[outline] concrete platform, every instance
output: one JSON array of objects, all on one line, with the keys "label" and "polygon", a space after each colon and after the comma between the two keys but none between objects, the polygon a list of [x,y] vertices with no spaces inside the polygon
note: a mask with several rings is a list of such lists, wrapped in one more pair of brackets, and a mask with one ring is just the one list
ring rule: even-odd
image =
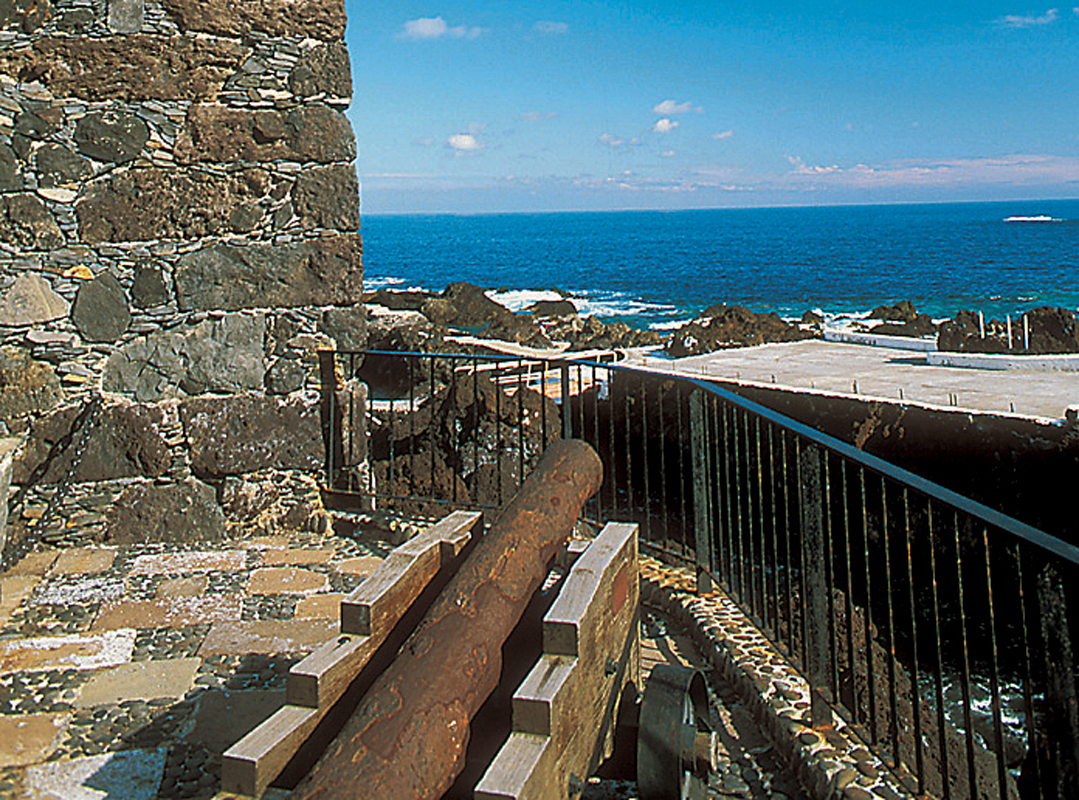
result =
[{"label": "concrete platform", "polygon": [[924,353],[814,340],[718,351],[704,355],[671,360],[643,351],[631,351],[623,364],[659,372],[670,372],[749,385],[778,388],[871,400],[875,399],[927,406],[1034,418],[1045,421],[1062,420],[1068,407],[1079,403],[1079,376],[1062,372],[1010,370],[1006,371],[928,365]]}]

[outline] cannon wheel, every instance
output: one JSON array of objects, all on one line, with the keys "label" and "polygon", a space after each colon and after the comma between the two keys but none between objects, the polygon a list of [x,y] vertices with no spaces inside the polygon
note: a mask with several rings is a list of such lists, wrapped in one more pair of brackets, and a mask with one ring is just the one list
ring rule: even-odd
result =
[{"label": "cannon wheel", "polygon": [[707,772],[715,770],[715,734],[708,730],[709,710],[706,687],[701,673],[694,669],[675,665],[659,664],[654,667],[645,685],[640,712],[637,746],[637,784],[641,800],[686,800],[706,797]]}]

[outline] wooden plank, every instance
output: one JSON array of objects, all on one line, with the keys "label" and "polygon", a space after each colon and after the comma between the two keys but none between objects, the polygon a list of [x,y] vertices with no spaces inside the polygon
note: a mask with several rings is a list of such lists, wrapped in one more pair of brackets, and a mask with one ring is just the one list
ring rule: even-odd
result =
[{"label": "wooden plank", "polygon": [[453,513],[394,550],[371,575],[341,602],[341,631],[345,634],[385,637],[411,604],[444,565],[448,564],[466,544],[482,517],[482,513],[457,511]]},{"label": "wooden plank", "polygon": [[342,695],[385,638],[342,634],[319,648],[291,668],[287,680],[287,703],[294,705],[315,708],[328,708]]},{"label": "wooden plank", "polygon": [[314,730],[321,715],[317,709],[285,705],[253,731],[227,750],[223,755],[221,789],[225,792],[259,796],[281,771],[296,751]]},{"label": "wooden plank", "polygon": [[287,700],[289,704],[229,749],[223,760],[223,776],[227,768],[232,793],[258,796],[295,754],[320,721],[352,683],[407,611],[436,575],[450,568],[476,531],[483,515],[477,512],[454,512],[393,551],[366,580],[341,603],[342,634],[328,642],[291,668],[287,683]]},{"label": "wooden plank", "polygon": [[[491,765],[477,789],[477,797],[528,798],[535,800],[567,797],[571,776],[584,781],[610,753],[619,702],[627,682],[640,687],[639,610],[639,586],[637,578],[637,525],[608,524],[579,558],[544,621],[544,654],[520,686],[513,697],[513,735]],[[544,737],[550,744],[529,763],[524,759],[517,736]]]},{"label": "wooden plank", "polygon": [[[543,765],[549,758],[550,737],[523,733],[512,733],[506,743],[500,750],[487,772],[476,787],[474,795],[475,800],[506,800],[524,797],[539,797],[545,788],[535,785],[544,772]],[[554,800],[565,800],[566,792],[560,794],[552,787],[545,793]]]}]

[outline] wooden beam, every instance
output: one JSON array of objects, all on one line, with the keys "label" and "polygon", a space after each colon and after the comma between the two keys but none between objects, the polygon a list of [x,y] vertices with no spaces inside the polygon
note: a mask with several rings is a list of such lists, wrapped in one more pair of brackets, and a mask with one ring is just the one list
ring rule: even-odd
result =
[{"label": "wooden beam", "polygon": [[315,727],[359,675],[408,610],[434,578],[454,568],[457,557],[475,534],[482,518],[481,512],[454,512],[395,549],[363,583],[342,601],[342,633],[292,667],[287,680],[287,705],[224,753],[222,767],[222,784],[230,792],[259,797],[311,734]]},{"label": "wooden beam", "polygon": [[544,654],[523,682],[513,697],[513,732],[476,788],[477,799],[511,798],[551,799],[568,797],[572,780],[582,784],[610,753],[619,702],[628,682],[639,688],[639,596],[636,525],[608,524],[577,560],[560,593],[543,621]]}]

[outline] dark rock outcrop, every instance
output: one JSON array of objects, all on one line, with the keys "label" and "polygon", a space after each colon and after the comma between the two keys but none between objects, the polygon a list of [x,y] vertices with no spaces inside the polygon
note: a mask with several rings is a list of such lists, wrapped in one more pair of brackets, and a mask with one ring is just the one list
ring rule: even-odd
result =
[{"label": "dark rock outcrop", "polygon": [[938,349],[943,351],[960,352],[1036,354],[1079,353],[1079,323],[1074,312],[1065,308],[1039,307],[1025,314],[1029,330],[1029,348],[1024,348],[1024,325],[1022,316],[1012,319],[1012,336],[1009,344],[1006,321],[994,319],[984,321],[985,336],[981,336],[981,325],[977,314],[966,310],[958,312],[955,317],[939,326]]},{"label": "dark rock outcrop", "polygon": [[584,318],[574,317],[549,329],[546,334],[553,340],[570,343],[569,351],[621,349],[656,345],[662,343],[664,337],[656,331],[644,331],[633,328],[623,322],[604,323],[592,315]]},{"label": "dark rock outcrop", "polygon": [[666,347],[667,353],[676,358],[702,354],[732,347],[754,346],[767,343],[796,341],[816,337],[815,333],[807,331],[783,321],[777,313],[756,313],[742,306],[714,305],[705,310],[701,320],[691,322],[677,330],[672,336]]}]

